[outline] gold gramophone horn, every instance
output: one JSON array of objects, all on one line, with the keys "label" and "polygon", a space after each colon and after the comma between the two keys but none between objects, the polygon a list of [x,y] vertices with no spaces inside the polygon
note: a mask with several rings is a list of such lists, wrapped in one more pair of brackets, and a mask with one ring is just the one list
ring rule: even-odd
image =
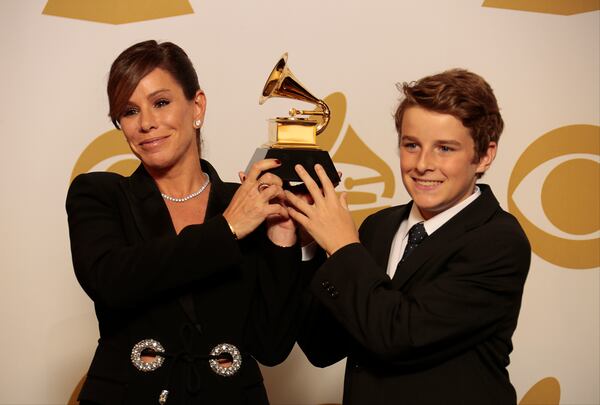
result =
[{"label": "gold gramophone horn", "polygon": [[298,80],[291,71],[287,65],[287,60],[288,54],[284,53],[273,69],[266,82],[259,100],[259,104],[263,104],[268,99],[274,97],[293,99],[303,101],[314,104],[318,107],[314,110],[298,110],[292,107],[289,111],[289,116],[293,118],[299,115],[311,116],[322,116],[322,121],[316,126],[316,133],[317,135],[324,131],[329,122],[330,116],[330,112],[329,108],[325,102],[311,94]]}]

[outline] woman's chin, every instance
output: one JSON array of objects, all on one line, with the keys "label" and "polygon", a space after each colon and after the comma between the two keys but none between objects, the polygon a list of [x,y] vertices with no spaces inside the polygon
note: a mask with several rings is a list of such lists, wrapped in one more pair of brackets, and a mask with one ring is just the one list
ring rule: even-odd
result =
[{"label": "woman's chin", "polygon": [[141,161],[147,169],[155,171],[164,171],[168,169],[173,166],[172,161],[169,159],[162,158],[158,156],[154,156],[150,157],[146,157]]}]

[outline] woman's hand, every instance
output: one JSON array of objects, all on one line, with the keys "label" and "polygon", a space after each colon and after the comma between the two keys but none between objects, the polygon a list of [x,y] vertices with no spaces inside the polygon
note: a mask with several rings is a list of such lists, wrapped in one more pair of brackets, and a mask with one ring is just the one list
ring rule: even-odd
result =
[{"label": "woman's hand", "polygon": [[[287,213],[285,195],[282,194],[271,201],[271,204],[280,204],[286,211],[286,217],[278,214],[269,215],[266,220],[267,230],[267,235],[272,243],[281,247],[289,247],[295,245],[297,240],[296,225]],[[281,186],[283,185],[282,180],[277,176],[270,173],[265,173],[259,180],[266,184],[277,184]]]},{"label": "woman's hand", "polygon": [[359,242],[358,234],[346,202],[346,194],[342,193],[338,198],[332,184],[321,165],[316,164],[315,170],[323,187],[322,191],[302,166],[298,165],[294,168],[307,188],[314,202],[311,204],[288,191],[285,192],[286,198],[293,207],[288,207],[289,215],[305,229],[326,252],[330,255],[342,247],[352,243]]},{"label": "woman's hand", "polygon": [[281,178],[270,173],[266,173],[260,176],[262,172],[280,166],[280,162],[275,159],[267,159],[254,163],[223,214],[225,218],[236,234],[238,238],[242,239],[258,227],[268,217],[290,220],[287,209],[279,203],[269,203],[273,200],[284,200],[284,195]]},{"label": "woman's hand", "polygon": [[[297,240],[296,229],[296,225],[289,216],[285,217],[278,214],[268,216],[266,221],[267,225],[267,235],[272,243],[281,247],[289,247],[295,245]],[[285,208],[285,200],[282,198],[275,203],[279,204]]]}]

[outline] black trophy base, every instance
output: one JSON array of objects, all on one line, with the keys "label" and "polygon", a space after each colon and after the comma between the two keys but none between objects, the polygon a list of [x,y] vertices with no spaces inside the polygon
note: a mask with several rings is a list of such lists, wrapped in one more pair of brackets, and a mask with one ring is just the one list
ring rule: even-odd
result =
[{"label": "black trophy base", "polygon": [[339,184],[340,178],[328,152],[316,149],[293,149],[271,148],[258,148],[255,152],[246,170],[248,172],[252,164],[263,159],[279,159],[282,163],[280,167],[268,171],[280,177],[285,183],[294,182],[302,182],[294,168],[297,164],[302,165],[319,186],[321,185],[317,175],[314,169],[315,164],[319,164],[324,168],[326,173],[334,186]]}]

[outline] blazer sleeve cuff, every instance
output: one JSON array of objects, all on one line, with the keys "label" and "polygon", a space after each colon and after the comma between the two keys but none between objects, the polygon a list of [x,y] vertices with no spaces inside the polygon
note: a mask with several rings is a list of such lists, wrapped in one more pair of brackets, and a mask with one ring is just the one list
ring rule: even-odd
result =
[{"label": "blazer sleeve cuff", "polygon": [[189,226],[183,229],[180,234],[181,240],[180,251],[182,255],[186,255],[188,260],[201,262],[203,254],[209,260],[214,263],[219,263],[219,267],[227,267],[242,262],[242,254],[239,243],[233,235],[225,218],[221,214],[209,219],[201,225],[195,225]]},{"label": "blazer sleeve cuff", "polygon": [[343,247],[330,256],[315,274],[310,285],[311,290],[321,301],[325,302],[339,299],[341,291],[354,291],[357,287],[364,286],[364,283],[375,282],[375,280],[382,282],[382,276],[375,271],[377,265],[361,243],[354,243]]}]

